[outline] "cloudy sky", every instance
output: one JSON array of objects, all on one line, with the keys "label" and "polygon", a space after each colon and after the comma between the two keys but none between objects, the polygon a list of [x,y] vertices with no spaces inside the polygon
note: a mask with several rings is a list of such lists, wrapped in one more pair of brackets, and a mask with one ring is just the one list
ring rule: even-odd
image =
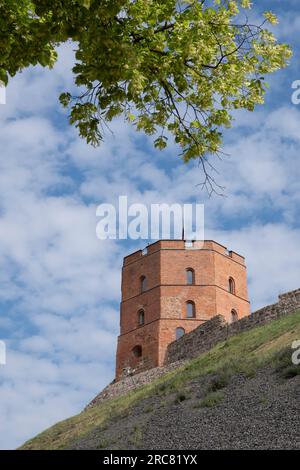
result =
[{"label": "cloudy sky", "polygon": [[131,202],[196,202],[205,204],[206,238],[213,238],[247,257],[250,296],[253,309],[275,301],[278,294],[300,286],[300,209],[300,167],[299,158],[300,130],[300,107],[291,103],[292,83],[300,78],[299,61],[300,9],[298,0],[278,1],[261,0],[256,10],[272,8],[280,18],[279,37],[293,46],[294,56],[290,67],[269,79],[270,85],[266,105],[251,113],[238,112],[234,129],[226,132],[224,150],[229,157],[215,162],[219,172],[218,183],[226,187],[224,197],[210,197],[197,186],[204,178],[196,164],[183,165],[178,157],[179,150],[175,145],[163,152],[154,151],[151,141],[119,120],[112,126],[113,134],[108,133],[104,144],[98,149],[89,148],[67,124],[67,117],[58,102],[59,93],[73,86],[70,71],[73,61],[72,44],[60,48],[58,62],[54,70],[30,69],[11,80],[7,90],[7,104],[0,107],[0,337],[7,344],[7,366],[0,366],[0,449],[14,448],[46,427],[77,412],[113,378],[115,348],[119,322],[120,274],[123,255],[142,246],[146,242],[102,241],[96,239],[96,206],[104,202],[114,203],[120,195],[128,195]]}]

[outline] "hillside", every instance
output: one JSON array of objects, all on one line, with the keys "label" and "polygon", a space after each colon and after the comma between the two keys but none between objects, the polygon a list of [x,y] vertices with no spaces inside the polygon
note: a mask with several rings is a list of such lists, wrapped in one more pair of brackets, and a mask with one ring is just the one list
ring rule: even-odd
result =
[{"label": "hillside", "polygon": [[21,449],[186,449],[300,449],[300,366],[294,366],[291,361],[293,339],[300,339],[300,310],[294,313],[240,334],[216,345],[213,349],[189,361],[183,366],[165,375],[152,383],[120,397],[105,401],[86,410],[74,417],[59,423],[24,444]]}]

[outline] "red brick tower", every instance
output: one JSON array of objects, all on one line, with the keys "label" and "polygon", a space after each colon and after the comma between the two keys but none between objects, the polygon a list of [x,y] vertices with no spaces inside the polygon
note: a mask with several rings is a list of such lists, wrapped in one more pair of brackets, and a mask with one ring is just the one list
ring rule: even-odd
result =
[{"label": "red brick tower", "polygon": [[116,366],[116,376],[117,380],[121,377],[123,370],[129,367],[140,371],[162,365],[164,362],[167,345],[183,334],[187,333],[217,314],[221,314],[230,322],[250,314],[250,307],[248,298],[246,269],[244,258],[214,241],[196,242],[185,242],[181,240],[163,240],[152,244],[145,249],[136,252],[124,258],[122,277],[122,292],[121,313]]}]

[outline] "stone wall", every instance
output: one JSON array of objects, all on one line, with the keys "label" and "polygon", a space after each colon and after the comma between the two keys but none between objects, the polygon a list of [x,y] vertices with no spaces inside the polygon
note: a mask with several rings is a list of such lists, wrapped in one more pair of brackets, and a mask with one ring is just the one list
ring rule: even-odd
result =
[{"label": "stone wall", "polygon": [[231,324],[227,324],[223,316],[218,315],[184,336],[178,340],[173,342],[168,346],[166,358],[166,363],[169,364],[177,361],[190,359],[210,349],[219,342],[224,340],[241,332],[248,330],[257,326],[265,324],[275,319],[293,312],[300,308],[300,289],[279,296],[279,301],[272,305],[267,306]]},{"label": "stone wall", "polygon": [[117,382],[113,382],[105,388],[89,403],[85,409],[92,407],[106,400],[115,398],[126,394],[131,391],[139,388],[154,381],[163,375],[183,365],[185,361],[178,361],[168,365],[151,369],[137,374],[135,370],[135,375],[130,376],[123,378]]},{"label": "stone wall", "polygon": [[178,340],[170,344],[167,352],[166,365],[162,367],[158,367],[139,373],[135,370],[134,375],[123,378],[117,382],[111,383],[87,405],[86,409],[96,405],[106,400],[125,395],[129,392],[152,382],[163,375],[181,366],[188,360],[214,347],[217,343],[246,330],[265,324],[275,319],[294,312],[300,308],[300,289],[279,296],[279,301],[272,305],[267,306],[240,320],[229,325],[225,320],[223,316],[217,315]]}]

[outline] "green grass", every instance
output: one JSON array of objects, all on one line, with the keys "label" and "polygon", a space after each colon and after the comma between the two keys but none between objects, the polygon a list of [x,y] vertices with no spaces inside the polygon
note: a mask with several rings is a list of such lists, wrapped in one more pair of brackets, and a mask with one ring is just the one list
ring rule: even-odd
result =
[{"label": "green grass", "polygon": [[146,413],[152,413],[154,409],[154,406],[153,405],[149,405],[145,407],[144,412],[144,413],[148,414]]},{"label": "green grass", "polygon": [[135,425],[132,430],[131,434],[129,438],[129,443],[134,446],[137,447],[142,439],[143,435],[142,429],[139,426]]},{"label": "green grass", "polygon": [[175,404],[181,403],[182,402],[190,398],[189,394],[185,392],[180,392],[176,395],[175,400]]},{"label": "green grass", "polygon": [[228,385],[230,381],[233,374],[232,369],[227,368],[223,370],[220,370],[216,375],[215,374],[211,380],[208,391],[215,392],[224,388]]},{"label": "green grass", "polygon": [[300,375],[300,366],[295,365],[291,363],[291,352],[290,348],[285,348],[279,352],[275,357],[275,370],[279,373],[282,378],[287,379],[292,378],[298,375]]},{"label": "green grass", "polygon": [[[250,377],[254,375],[257,369],[267,364],[278,368],[280,362],[278,358],[281,351],[289,349],[294,340],[300,338],[300,310],[294,314],[288,315],[270,323],[242,333],[216,345],[213,349],[192,360],[186,365],[171,372],[149,384],[118,398],[106,401],[85,411],[74,417],[70,418],[55,425],[24,444],[20,449],[62,449],[67,447],[73,442],[96,428],[103,427],[108,424],[111,419],[126,415],[135,404],[144,399],[156,395],[180,394],[191,380],[211,374],[215,379],[206,397],[208,401],[223,394],[219,391],[226,386],[232,375],[240,373]],[[284,360],[288,361],[288,354]],[[289,366],[294,367],[290,362]]]},{"label": "green grass", "polygon": [[224,393],[220,391],[209,392],[201,401],[200,400],[199,407],[212,407],[216,405],[222,401],[224,397]]},{"label": "green grass", "polygon": [[97,448],[98,449],[105,449],[109,444],[107,440],[102,440],[98,443]]}]

